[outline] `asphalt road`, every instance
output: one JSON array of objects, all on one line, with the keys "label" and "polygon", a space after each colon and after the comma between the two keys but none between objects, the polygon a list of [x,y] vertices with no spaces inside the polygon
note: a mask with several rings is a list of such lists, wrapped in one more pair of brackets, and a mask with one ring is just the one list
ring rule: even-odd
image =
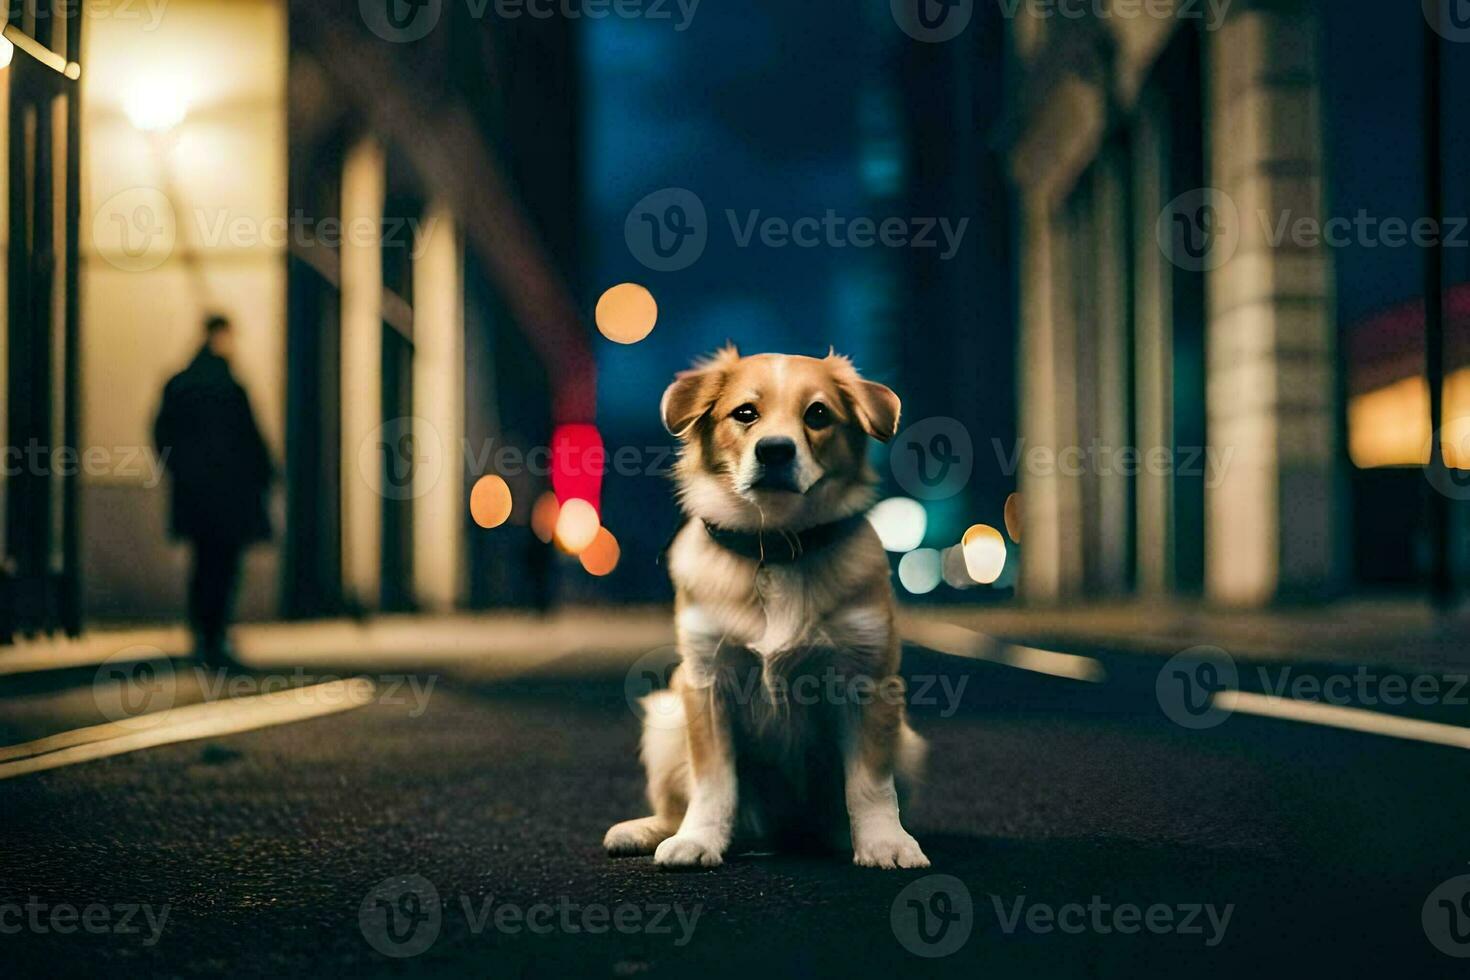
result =
[{"label": "asphalt road", "polygon": [[[1188,730],[1163,717],[1146,678],[1114,665],[1112,683],[1086,684],[909,651],[905,667],[934,693],[912,713],[932,746],[929,784],[905,817],[934,863],[927,872],[856,869],[845,856],[739,856],[717,870],[662,873],[647,859],[608,860],[598,844],[609,823],[645,812],[636,749],[638,723],[625,698],[623,676],[562,664],[537,677],[480,685],[446,676],[342,714],[218,738],[170,745],[0,781],[0,943],[11,975],[380,975],[754,977],[913,975],[1079,977],[1359,975],[1450,976],[1467,965],[1435,948],[1420,916],[1437,885],[1470,871],[1466,751],[1238,715],[1211,729]],[[0,731],[8,744],[41,734],[66,707],[90,696],[90,673],[11,682],[0,693]]]}]

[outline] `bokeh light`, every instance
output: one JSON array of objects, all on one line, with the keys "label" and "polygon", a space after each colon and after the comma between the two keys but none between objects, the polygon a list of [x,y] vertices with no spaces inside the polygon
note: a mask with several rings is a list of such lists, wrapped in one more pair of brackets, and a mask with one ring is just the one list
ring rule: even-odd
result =
[{"label": "bokeh light", "polygon": [[512,494],[505,480],[497,475],[487,475],[479,478],[473,486],[470,497],[470,510],[472,518],[479,527],[489,529],[498,527],[509,518],[513,504]]},{"label": "bokeh light", "polygon": [[574,498],[580,498],[590,503],[594,510],[600,510],[602,481],[607,465],[606,453],[602,438],[596,426],[586,423],[560,424],[554,429],[550,446],[551,454],[551,483],[558,500],[564,502]]},{"label": "bokeh light", "polygon": [[646,338],[656,324],[658,312],[657,304],[651,293],[644,287],[636,283],[626,282],[611,287],[602,294],[595,308],[595,321],[600,332],[608,339],[621,344],[634,344]]},{"label": "bokeh light", "polygon": [[135,79],[122,98],[124,113],[136,129],[150,133],[161,133],[170,130],[183,121],[188,108],[180,81],[154,77],[141,76]]},{"label": "bokeh light", "polygon": [[557,522],[560,511],[560,506],[554,493],[549,490],[540,495],[533,508],[531,516],[531,527],[536,537],[544,543],[551,543],[555,536]]},{"label": "bokeh light", "polygon": [[882,500],[868,512],[868,519],[875,529],[884,548],[890,552],[903,553],[911,551],[921,545],[927,528],[927,516],[923,505],[917,501],[909,498],[895,497]]},{"label": "bokeh light", "polygon": [[979,584],[988,585],[997,581],[1004,569],[1007,555],[1005,541],[999,531],[989,525],[977,524],[967,529],[962,540],[962,546],[966,568],[971,578]]},{"label": "bokeh light", "polygon": [[906,590],[913,594],[925,594],[932,591],[939,585],[942,578],[941,556],[936,549],[922,548],[906,553],[899,562],[898,571],[899,581]]},{"label": "bokeh light", "polygon": [[604,576],[612,572],[617,566],[620,556],[620,547],[615,537],[605,527],[598,530],[592,542],[580,553],[580,560],[584,569],[593,576]]},{"label": "bokeh light", "polygon": [[1004,522],[1007,533],[1013,541],[1019,544],[1021,540],[1022,500],[1020,493],[1013,493],[1008,496],[1004,506]]},{"label": "bokeh light", "polygon": [[600,530],[600,522],[597,512],[589,502],[580,498],[571,498],[561,505],[555,526],[555,539],[557,544],[569,554],[578,555],[592,543]]},{"label": "bokeh light", "polygon": [[974,587],[977,583],[970,577],[964,558],[963,549],[959,544],[945,549],[941,553],[942,576],[945,584],[957,589],[965,589]]}]

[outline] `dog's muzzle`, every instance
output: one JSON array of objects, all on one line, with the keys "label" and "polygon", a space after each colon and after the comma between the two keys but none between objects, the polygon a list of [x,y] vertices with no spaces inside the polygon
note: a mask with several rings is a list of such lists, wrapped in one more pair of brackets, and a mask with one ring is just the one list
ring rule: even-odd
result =
[{"label": "dog's muzzle", "polygon": [[788,437],[772,437],[762,437],[756,444],[754,452],[758,468],[757,476],[750,484],[753,489],[771,490],[802,493],[797,477],[797,448],[794,440]]}]

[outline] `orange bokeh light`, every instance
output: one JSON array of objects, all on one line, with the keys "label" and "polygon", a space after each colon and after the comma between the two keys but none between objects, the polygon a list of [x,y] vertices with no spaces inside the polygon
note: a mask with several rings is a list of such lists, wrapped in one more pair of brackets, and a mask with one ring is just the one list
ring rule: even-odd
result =
[{"label": "orange bokeh light", "polygon": [[571,498],[561,505],[555,527],[555,541],[565,552],[575,555],[579,554],[594,542],[600,528],[600,522],[597,512],[589,502],[580,498]]},{"label": "orange bokeh light", "polygon": [[967,572],[974,581],[983,585],[992,584],[998,580],[1006,563],[1007,551],[1004,539],[999,531],[988,525],[978,524],[970,527],[963,536],[961,546]]},{"label": "orange bokeh light", "polygon": [[657,320],[658,310],[656,300],[645,287],[635,283],[626,282],[611,287],[603,293],[595,308],[595,321],[600,332],[610,340],[623,344],[632,344],[641,341],[652,331]]},{"label": "orange bokeh light", "polygon": [[531,513],[531,527],[537,538],[546,544],[553,540],[560,511],[560,506],[554,493],[546,490],[537,500]]},{"label": "orange bokeh light", "polygon": [[1020,493],[1011,493],[1005,502],[1003,512],[1005,528],[1012,541],[1020,543],[1021,539],[1022,519],[1022,499]]},{"label": "orange bokeh light", "polygon": [[615,537],[605,528],[599,528],[594,540],[581,552],[580,561],[585,570],[593,576],[604,576],[616,569],[620,556],[620,547]]},{"label": "orange bokeh light", "polygon": [[505,480],[497,475],[486,475],[478,479],[472,489],[470,497],[470,511],[472,518],[480,527],[488,529],[498,527],[509,518],[513,505],[512,494]]}]

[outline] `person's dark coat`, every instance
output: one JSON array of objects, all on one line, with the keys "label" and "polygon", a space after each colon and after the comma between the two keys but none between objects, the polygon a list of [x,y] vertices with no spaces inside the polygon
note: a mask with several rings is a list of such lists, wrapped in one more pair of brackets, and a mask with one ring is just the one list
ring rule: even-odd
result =
[{"label": "person's dark coat", "polygon": [[254,418],[245,390],[233,377],[227,361],[204,346],[188,366],[167,383],[154,429],[155,444],[172,479],[171,530],[176,537],[195,539],[209,537],[243,542],[268,538],[271,530],[264,497],[273,477],[273,462]]}]

